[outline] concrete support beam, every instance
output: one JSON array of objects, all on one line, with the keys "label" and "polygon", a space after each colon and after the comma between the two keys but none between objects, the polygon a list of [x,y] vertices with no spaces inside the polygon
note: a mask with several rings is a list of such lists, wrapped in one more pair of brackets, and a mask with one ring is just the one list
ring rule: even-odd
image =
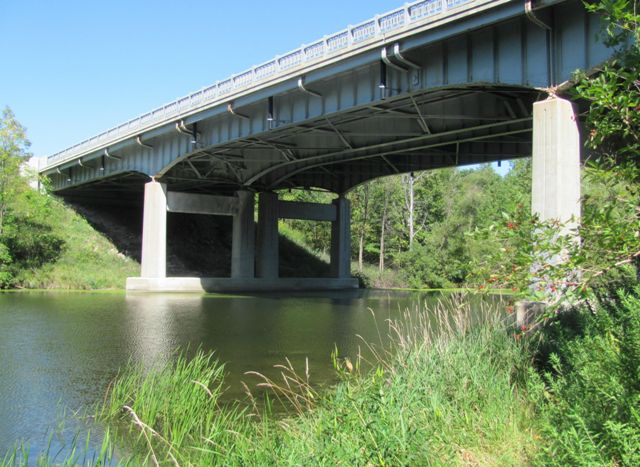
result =
[{"label": "concrete support beam", "polygon": [[259,194],[258,218],[257,247],[258,252],[257,259],[257,277],[267,279],[271,279],[278,278],[279,272],[279,255],[278,212],[279,205],[277,193],[263,192]]},{"label": "concrete support beam", "polygon": [[332,222],[331,239],[331,272],[333,277],[340,278],[350,278],[350,220],[351,216],[350,211],[350,201],[340,194],[339,198],[333,201],[336,211],[336,220]]},{"label": "concrete support beam", "polygon": [[556,219],[564,223],[569,222],[573,217],[574,221],[569,228],[578,223],[581,215],[580,198],[581,194],[580,159],[581,142],[576,111],[572,103],[563,99],[555,97],[534,103],[533,108],[532,201],[532,212],[539,215],[541,220]]},{"label": "concrete support beam", "polygon": [[337,217],[336,210],[336,206],[333,204],[326,204],[306,202],[286,201],[278,201],[278,214],[279,218],[318,221],[335,221]]},{"label": "concrete support beam", "polygon": [[151,181],[145,185],[144,198],[143,226],[141,264],[141,276],[144,278],[162,278],[166,277],[166,255],[167,233],[166,229],[167,223],[167,193],[166,184]]},{"label": "concrete support beam", "polygon": [[[532,202],[532,213],[538,215],[542,221],[556,220],[565,225],[559,235],[570,235],[580,222],[581,210],[580,202],[581,184],[580,170],[581,166],[580,150],[581,146],[577,115],[571,102],[555,97],[533,104]],[[562,252],[551,257],[542,256],[532,269],[535,279],[531,287],[538,291],[545,283],[547,299],[551,301],[557,300],[558,291],[548,286],[548,280],[540,268],[544,263],[552,264],[563,263],[566,259],[566,252]],[[537,306],[525,308],[519,314],[519,320],[523,321],[529,319],[529,311],[534,314],[540,308]]]},{"label": "concrete support beam", "polygon": [[231,278],[254,278],[255,268],[255,232],[254,209],[254,193],[249,191],[239,191],[236,193],[238,200],[238,212],[233,218],[232,248],[231,269]]},{"label": "concrete support beam", "polygon": [[170,212],[194,214],[217,215],[221,215],[232,216],[238,214],[238,198],[229,196],[222,196],[174,192],[167,192],[167,210]]}]

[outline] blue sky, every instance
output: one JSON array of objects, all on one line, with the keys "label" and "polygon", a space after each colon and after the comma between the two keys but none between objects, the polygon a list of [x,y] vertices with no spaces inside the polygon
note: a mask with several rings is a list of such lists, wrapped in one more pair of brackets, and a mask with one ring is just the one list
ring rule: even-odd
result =
[{"label": "blue sky", "polygon": [[289,1],[226,1],[200,0],[185,2],[120,0],[90,1],[0,0],[0,29],[3,39],[0,67],[0,107],[9,106],[27,129],[34,155],[46,156],[181,96],[321,37],[401,5],[398,0],[324,0],[320,2]]}]

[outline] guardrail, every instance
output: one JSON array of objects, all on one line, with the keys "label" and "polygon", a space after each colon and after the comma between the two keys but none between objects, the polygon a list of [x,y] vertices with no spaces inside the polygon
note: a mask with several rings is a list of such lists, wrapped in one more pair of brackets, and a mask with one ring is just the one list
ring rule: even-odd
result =
[{"label": "guardrail", "polygon": [[200,108],[221,98],[257,85],[301,65],[320,62],[338,54],[356,47],[361,43],[373,38],[381,38],[388,33],[416,23],[427,23],[436,16],[440,17],[447,16],[447,11],[469,3],[485,3],[478,0],[422,0],[407,4],[402,7],[380,15],[299,48],[207,87],[137,117],[48,157],[47,167],[59,161],[71,159],[75,156],[102,147],[107,143],[131,136],[135,136],[152,127],[169,122],[192,110]]}]

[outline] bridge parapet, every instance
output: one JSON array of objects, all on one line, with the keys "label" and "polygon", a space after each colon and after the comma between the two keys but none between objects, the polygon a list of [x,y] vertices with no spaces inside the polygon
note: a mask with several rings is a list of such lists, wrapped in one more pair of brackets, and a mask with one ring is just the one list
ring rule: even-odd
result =
[{"label": "bridge parapet", "polygon": [[242,93],[287,77],[293,72],[298,73],[330,62],[342,55],[359,51],[373,44],[392,39],[395,36],[429,23],[453,18],[467,11],[494,4],[506,3],[511,0],[419,0],[382,14],[284,54],[183,97],[130,120],[48,157],[46,166],[43,170],[128,138],[135,137],[144,132],[182,118],[208,107],[218,104],[222,101],[231,101]]}]

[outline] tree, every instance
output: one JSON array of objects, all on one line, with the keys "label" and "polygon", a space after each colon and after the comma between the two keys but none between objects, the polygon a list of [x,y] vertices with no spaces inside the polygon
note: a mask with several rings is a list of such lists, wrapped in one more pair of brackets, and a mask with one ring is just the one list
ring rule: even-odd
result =
[{"label": "tree", "polygon": [[6,108],[3,112],[0,122],[0,288],[13,286],[21,271],[37,268],[58,258],[65,244],[64,240],[53,233],[51,226],[46,223],[50,213],[50,196],[29,188],[29,177],[22,173],[23,166],[30,156],[28,149],[30,144],[26,137],[24,127],[18,122],[10,109]]},{"label": "tree", "polygon": [[379,260],[378,265],[380,273],[384,272],[385,262],[385,238],[388,226],[389,218],[389,203],[391,196],[391,189],[392,187],[388,180],[383,180],[381,185],[383,198],[382,206],[382,210],[380,222],[379,253]]},{"label": "tree", "polygon": [[352,217],[352,224],[355,228],[355,234],[357,235],[358,255],[358,270],[362,273],[364,261],[364,253],[366,237],[369,230],[370,206],[370,183],[365,183],[352,191],[350,196]]},{"label": "tree", "polygon": [[8,107],[3,110],[0,122],[0,289],[9,286],[13,278],[13,273],[11,269],[14,259],[5,234],[7,216],[11,203],[15,201],[16,196],[27,186],[20,173],[21,166],[30,156],[27,150],[30,144],[26,138],[24,129],[16,120],[12,111]]},{"label": "tree", "polygon": [[[640,14],[639,9],[640,3],[636,0],[606,0],[601,2],[586,5],[587,11],[601,15],[604,20],[604,29],[600,34],[608,46],[614,48],[614,57],[590,74],[581,71],[576,74],[577,85],[574,93],[576,97],[587,100],[589,105],[586,121],[589,137],[586,145],[595,155],[619,162],[636,159],[640,153]],[[626,169],[621,174],[628,175]]]},{"label": "tree", "polygon": [[24,179],[20,175],[21,166],[32,156],[27,152],[31,142],[27,140],[24,127],[16,120],[14,115],[10,108],[6,107],[2,113],[2,117],[0,121],[0,240],[3,233],[6,214],[11,200],[14,199],[18,191],[24,189],[26,184]]},{"label": "tree", "polygon": [[593,229],[584,232],[586,242],[600,262],[610,266],[630,262],[635,263],[637,279],[640,279],[640,170],[638,162],[640,151],[640,4],[637,0],[606,0],[585,6],[589,12],[602,15],[604,19],[604,29],[601,33],[606,44],[615,50],[613,58],[590,75],[580,71],[576,76],[578,83],[575,89],[575,96],[589,102],[586,124],[589,136],[585,145],[591,152],[592,160],[588,167],[587,176],[592,183],[607,186],[609,196],[586,196],[583,209],[594,219]]}]

